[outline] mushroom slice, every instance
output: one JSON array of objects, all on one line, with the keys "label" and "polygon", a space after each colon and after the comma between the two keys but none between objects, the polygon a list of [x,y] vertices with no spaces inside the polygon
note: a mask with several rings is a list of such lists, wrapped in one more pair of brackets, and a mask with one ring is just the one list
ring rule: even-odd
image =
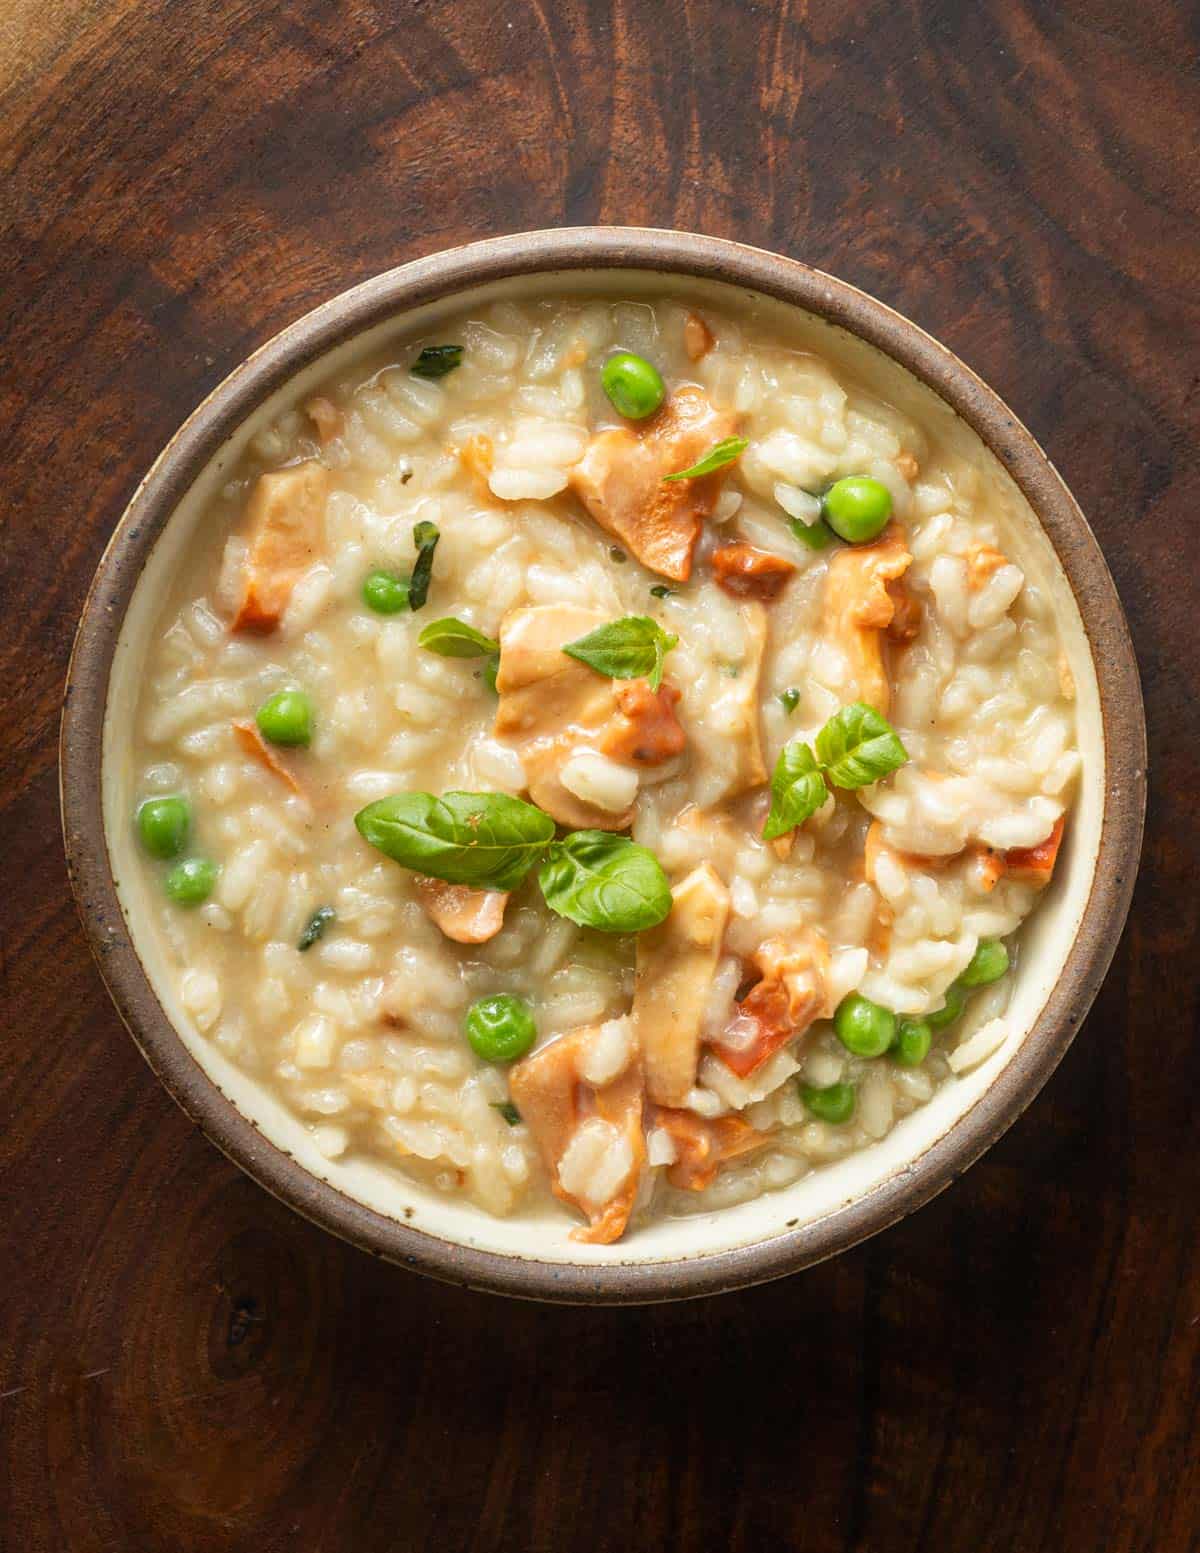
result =
[{"label": "mushroom slice", "polygon": [[302,797],[307,796],[297,778],[266,741],[254,721],[238,719],[232,723],[235,736],[243,751],[278,778],[294,793]]},{"label": "mushroom slice", "polygon": [[643,1058],[647,1095],[659,1105],[680,1106],[695,1083],[702,1022],[729,914],[731,896],[709,863],[702,863],[674,888],[672,910],[660,925],[638,935],[633,1013]]},{"label": "mushroom slice", "polygon": [[778,598],[796,569],[795,564],[785,558],[738,540],[719,547],[712,553],[711,564],[714,576],[719,586],[732,597],[756,599],[768,604]]},{"label": "mushroom slice", "polygon": [[258,477],[246,508],[248,549],[243,572],[243,594],[232,628],[266,635],[277,627],[298,580],[320,555],[324,542],[324,517],[330,478],[328,470],[316,460],[309,460]]},{"label": "mushroom slice", "polygon": [[1047,839],[1034,846],[1025,848],[1009,848],[1003,852],[1004,870],[1006,876],[1039,889],[1048,884],[1052,876],[1062,841],[1065,825],[1065,814],[1057,819]]},{"label": "mushroom slice", "polygon": [[716,1055],[741,1079],[751,1074],[778,1050],[807,1029],[826,1010],[829,951],[822,934],[803,927],[794,934],[767,939],[750,958],[749,964],[757,973],[757,982],[739,1003],[724,1033],[710,1043]]},{"label": "mushroom slice", "polygon": [[508,893],[453,884],[430,876],[416,875],[413,880],[418,897],[428,916],[447,938],[462,944],[480,944],[493,938],[502,929]]},{"label": "mushroom slice", "polygon": [[770,1142],[769,1137],[736,1116],[702,1118],[687,1110],[658,1108],[655,1113],[654,1124],[668,1133],[676,1147],[676,1158],[666,1171],[668,1183],[677,1188],[695,1191],[705,1190],[715,1179],[723,1163],[761,1148]]},{"label": "mushroom slice", "polygon": [[494,727],[495,737],[506,741],[522,759],[530,800],[568,828],[627,829],[633,818],[634,803],[615,809],[581,796],[563,782],[564,769],[575,754],[586,751],[633,766],[657,764],[680,751],[684,736],[672,709],[678,693],[665,685],[655,694],[644,680],[614,681],[562,652],[563,646],[587,634],[608,619],[601,611],[568,604],[547,604],[518,609],[507,616],[500,627],[501,656],[496,682],[499,698]]},{"label": "mushroom slice", "polygon": [[689,385],[676,390],[661,410],[636,431],[625,428],[603,430],[593,437],[581,461],[572,469],[569,481],[593,519],[616,538],[647,568],[673,580],[686,581],[691,574],[693,555],[703,521],[711,515],[727,473],[726,468],[698,478],[665,482],[666,476],[680,472],[701,459],[716,444],[737,432],[737,416],[715,408],[701,389]]},{"label": "mushroom slice", "polygon": [[868,545],[850,545],[838,550],[829,563],[824,600],[824,629],[844,650],[861,699],[886,716],[890,703],[890,690],[883,654],[884,633],[893,626],[904,640],[916,632],[915,603],[899,583],[912,561],[901,526],[893,521],[878,540]]},{"label": "mushroom slice", "polygon": [[[556,1195],[584,1213],[590,1224],[571,1232],[575,1240],[604,1244],[618,1240],[627,1225],[645,1164],[645,1145],[642,1126],[643,1086],[635,1033],[631,1021],[611,1021],[606,1024],[586,1026],[565,1034],[517,1063],[510,1069],[509,1091],[540,1152]],[[625,1025],[626,1055],[620,1070],[613,1072],[614,1025]],[[604,1074],[603,1082],[590,1083],[586,1075],[599,1065]]]},{"label": "mushroom slice", "polygon": [[656,692],[651,689],[647,679],[615,682],[613,688],[617,714],[606,731],[600,745],[601,752],[609,757],[635,765],[651,766],[663,763],[681,753],[686,744],[686,735],[675,714],[674,708],[681,698],[679,690],[665,681]]},{"label": "mushroom slice", "polygon": [[766,782],[768,774],[763,755],[760,728],[760,685],[768,625],[765,607],[756,601],[747,601],[737,611],[743,626],[743,639],[739,656],[729,647],[730,660],[722,666],[711,701],[704,711],[709,736],[699,756],[720,771],[723,780],[720,793],[710,793],[705,801],[727,800]]},{"label": "mushroom slice", "polygon": [[703,358],[711,349],[715,342],[715,338],[705,319],[699,314],[690,310],[685,319],[683,332],[684,348],[689,360],[695,362]]}]

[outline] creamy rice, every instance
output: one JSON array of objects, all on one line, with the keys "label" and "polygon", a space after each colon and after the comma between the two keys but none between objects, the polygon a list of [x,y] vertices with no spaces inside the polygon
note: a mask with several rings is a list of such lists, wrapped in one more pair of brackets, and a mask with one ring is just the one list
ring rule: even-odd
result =
[{"label": "creamy rice", "polygon": [[[489,305],[344,372],[256,437],[212,507],[164,611],[131,735],[138,798],[186,794],[194,820],[190,848],[220,866],[211,894],[190,909],[162,896],[155,910],[182,1001],[203,1036],[296,1112],[329,1159],[361,1153],[502,1215],[537,1209],[555,1179],[564,1217],[597,1219],[625,1182],[636,1184],[632,1220],[727,1206],[788,1183],[872,1142],[1011,1037],[1004,1015],[1020,956],[1011,937],[1038,900],[1038,882],[1005,857],[1044,845],[1072,800],[1078,769],[1073,693],[1046,588],[1024,563],[1017,519],[983,463],[878,399],[835,364],[782,340],[754,314],[703,311],[712,346],[699,356],[686,305],[587,300]],[[604,620],[648,616],[678,639],[664,666],[685,748],[648,766],[613,757],[584,739],[557,773],[580,812],[622,817],[677,887],[707,866],[723,899],[721,932],[694,980],[699,1034],[687,1091],[668,1105],[643,1092],[644,1062],[656,1036],[635,1013],[638,947],[633,936],[581,927],[548,909],[532,876],[507,900],[501,930],[482,943],[456,943],[437,927],[413,874],[366,843],[353,818],[369,802],[409,791],[528,794],[531,781],[521,737],[496,734],[497,699],[480,658],[439,657],[416,642],[431,620],[453,616],[494,639],[532,606],[571,606]],[[887,716],[909,760],[875,784],[831,794],[782,844],[762,840],[768,776],[787,741],[812,742],[841,707],[871,698],[860,667],[830,620],[831,566],[857,546],[806,547],[791,528],[820,510],[813,494],[848,474],[883,482],[908,556],[901,584],[918,615],[912,639],[885,647]],[[600,387],[600,365],[618,346],[655,362],[673,395],[694,384],[749,444],[717,480],[688,581],[666,580],[598,525],[579,496],[577,470],[597,434],[622,423]],[[578,1110],[552,1158],[530,1115],[512,1122],[517,1069],[479,1059],[462,1034],[473,1001],[500,992],[526,1000],[538,1027],[536,1054],[569,1037]],[[260,476],[310,463],[321,468],[322,543],[304,560],[270,629],[243,630],[251,510]],[[1013,969],[978,991],[915,1065],[852,1054],[830,1016],[854,992],[898,1016],[936,1015],[983,940],[1008,939]],[[816,1001],[791,1036],[741,1076],[721,1055],[770,942],[811,943],[819,940]],[[374,567],[412,571],[416,523],[439,530],[428,604],[385,617],[365,607],[362,581]],[[310,746],[272,751],[276,771],[237,732],[275,691],[300,687],[316,709]],[[740,540],[795,568],[774,600],[735,598],[716,581],[713,553]],[[435,382],[410,373],[417,349],[443,340],[463,345],[462,364]],[[819,1119],[805,1093],[853,1085],[854,1115],[842,1123]],[[693,1131],[721,1168],[677,1185]],[[303,953],[296,946],[318,906],[334,911],[328,929]],[[636,1093],[637,1128],[603,1097]]]}]

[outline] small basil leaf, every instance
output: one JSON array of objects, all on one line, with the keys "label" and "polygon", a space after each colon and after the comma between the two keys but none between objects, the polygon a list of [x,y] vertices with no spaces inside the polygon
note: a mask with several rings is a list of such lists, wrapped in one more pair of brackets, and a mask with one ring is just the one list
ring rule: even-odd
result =
[{"label": "small basil leaf", "polygon": [[432,572],[434,552],[440,537],[439,529],[432,522],[422,521],[413,526],[413,539],[418,552],[409,584],[409,606],[412,611],[417,611],[426,603]]},{"label": "small basil leaf", "polygon": [[909,757],[895,730],[879,712],[864,703],[854,703],[843,707],[823,726],[815,741],[817,756],[829,781],[839,788],[856,789],[875,782],[905,764]]},{"label": "small basil leaf", "polygon": [[661,922],[671,910],[671,890],[667,877],[653,852],[625,837],[602,831],[577,831],[553,845],[537,876],[548,907],[577,924],[609,932],[630,933],[649,928]]},{"label": "small basil leaf", "polygon": [[513,1102],[509,1101],[491,1102],[491,1108],[496,1110],[509,1127],[514,1127],[522,1121],[521,1113]]},{"label": "small basil leaf", "polygon": [[506,891],[516,888],[553,839],[556,826],[548,814],[521,800],[501,793],[474,793],[455,791],[438,798],[426,792],[397,793],[368,805],[355,816],[355,826],[367,841],[402,866],[456,884]]},{"label": "small basil leaf", "polygon": [[309,950],[322,936],[328,926],[335,920],[336,913],[333,907],[324,905],[314,911],[303,931],[297,944],[297,948],[301,953]]},{"label": "small basil leaf", "polygon": [[813,551],[822,550],[834,541],[835,535],[826,522],[819,518],[813,524],[807,524],[797,518],[790,518],[789,523],[790,532],[802,544]]},{"label": "small basil leaf", "polygon": [[424,379],[433,380],[442,378],[461,364],[464,348],[459,345],[436,345],[423,348],[410,368],[412,374]]},{"label": "small basil leaf", "polygon": [[445,617],[429,623],[419,634],[418,645],[447,657],[468,658],[499,653],[499,644],[468,624],[454,617]]},{"label": "small basil leaf", "polygon": [[731,436],[720,441],[703,457],[696,463],[684,470],[663,477],[664,482],[668,482],[701,477],[717,470],[736,460],[745,450],[749,444],[745,437]]},{"label": "small basil leaf", "polygon": [[628,616],[598,628],[585,636],[563,647],[563,652],[610,678],[627,679],[648,677],[652,691],[657,691],[661,685],[665,655],[678,643],[678,637],[664,631],[658,623],[648,617]]},{"label": "small basil leaf", "polygon": [[821,808],[828,796],[825,780],[808,745],[798,740],[792,740],[781,750],[771,780],[771,804],[762,838],[769,841],[789,832]]}]

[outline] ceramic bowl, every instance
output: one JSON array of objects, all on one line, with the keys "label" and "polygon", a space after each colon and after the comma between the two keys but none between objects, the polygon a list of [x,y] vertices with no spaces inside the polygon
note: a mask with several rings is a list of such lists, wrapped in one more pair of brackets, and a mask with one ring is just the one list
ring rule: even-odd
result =
[{"label": "ceramic bowl", "polygon": [[[62,731],[62,803],[68,861],[80,911],[104,979],[132,1036],[170,1093],[218,1147],[267,1189],[320,1226],[382,1257],[453,1282],[544,1300],[629,1303],[688,1297],[737,1288],[795,1271],[855,1244],[926,1202],[976,1160],[1021,1114],[1062,1058],[1101,983],[1124,923],[1138,862],[1144,807],[1145,729],[1136,665],[1120,603],[1094,535],[1045,453],[1008,408],[956,357],[913,324],[860,291],[798,262],[730,242],[664,230],[587,228],[529,233],[477,243],[401,266],[336,297],[277,335],[227,378],[185,422],[139,486],[100,563],[83,613],[69,675]],[[563,1217],[498,1220],[370,1162],[325,1160],[300,1122],[197,1032],[177,999],[144,907],[128,817],[132,798],[120,744],[166,578],[184,551],[207,500],[254,432],[339,365],[389,338],[486,299],[590,291],[636,294],[653,289],[727,304],[750,291],[819,337],[819,343],[899,402],[912,401],[950,437],[979,439],[1028,507],[1025,549],[1040,556],[1077,686],[1083,778],[1061,864],[1049,893],[1022,931],[1021,963],[1010,1011],[1020,1036],[897,1125],[883,1141],[739,1207],[656,1222],[611,1247],[581,1246],[567,1239]]]}]

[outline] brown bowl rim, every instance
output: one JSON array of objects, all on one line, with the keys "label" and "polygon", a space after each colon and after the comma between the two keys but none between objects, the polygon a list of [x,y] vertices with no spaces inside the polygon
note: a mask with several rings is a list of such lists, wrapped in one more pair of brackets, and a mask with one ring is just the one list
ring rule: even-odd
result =
[{"label": "brown bowl rim", "polygon": [[[943,1190],[1007,1130],[1046,1082],[1069,1046],[1107,971],[1127,915],[1139,859],[1145,804],[1145,720],[1135,656],[1116,588],[1091,528],[1047,455],[1010,409],[953,353],[904,317],[864,292],[799,261],[730,241],[676,230],[584,227],[528,232],[476,242],[404,264],[338,295],[275,335],[223,381],[186,420],[140,483],[99,562],[78,628],[65,690],[60,753],[62,817],[70,878],[90,946],[117,1009],[146,1060],[176,1101],[216,1146],[267,1190],[311,1221],[374,1255],[453,1283],[528,1298],[567,1303],[642,1303],[720,1293],[780,1277],[839,1253],[902,1218]],[[261,401],[321,354],[383,321],[477,285],[535,273],[618,268],[722,281],[798,306],[873,344],[931,388],[978,433],[1020,488],[1048,535],[1075,595],[1095,662],[1107,775],[1101,834],[1089,899],[1061,976],[1017,1053],[972,1108],[900,1173],[817,1219],[742,1247],[653,1263],[565,1264],[471,1248],[378,1213],[317,1178],[271,1142],[229,1101],[186,1048],[153,992],[119,904],[108,856],[101,803],[102,735],[109,673],[126,609],[147,556],[183,494],[229,434]]]}]

